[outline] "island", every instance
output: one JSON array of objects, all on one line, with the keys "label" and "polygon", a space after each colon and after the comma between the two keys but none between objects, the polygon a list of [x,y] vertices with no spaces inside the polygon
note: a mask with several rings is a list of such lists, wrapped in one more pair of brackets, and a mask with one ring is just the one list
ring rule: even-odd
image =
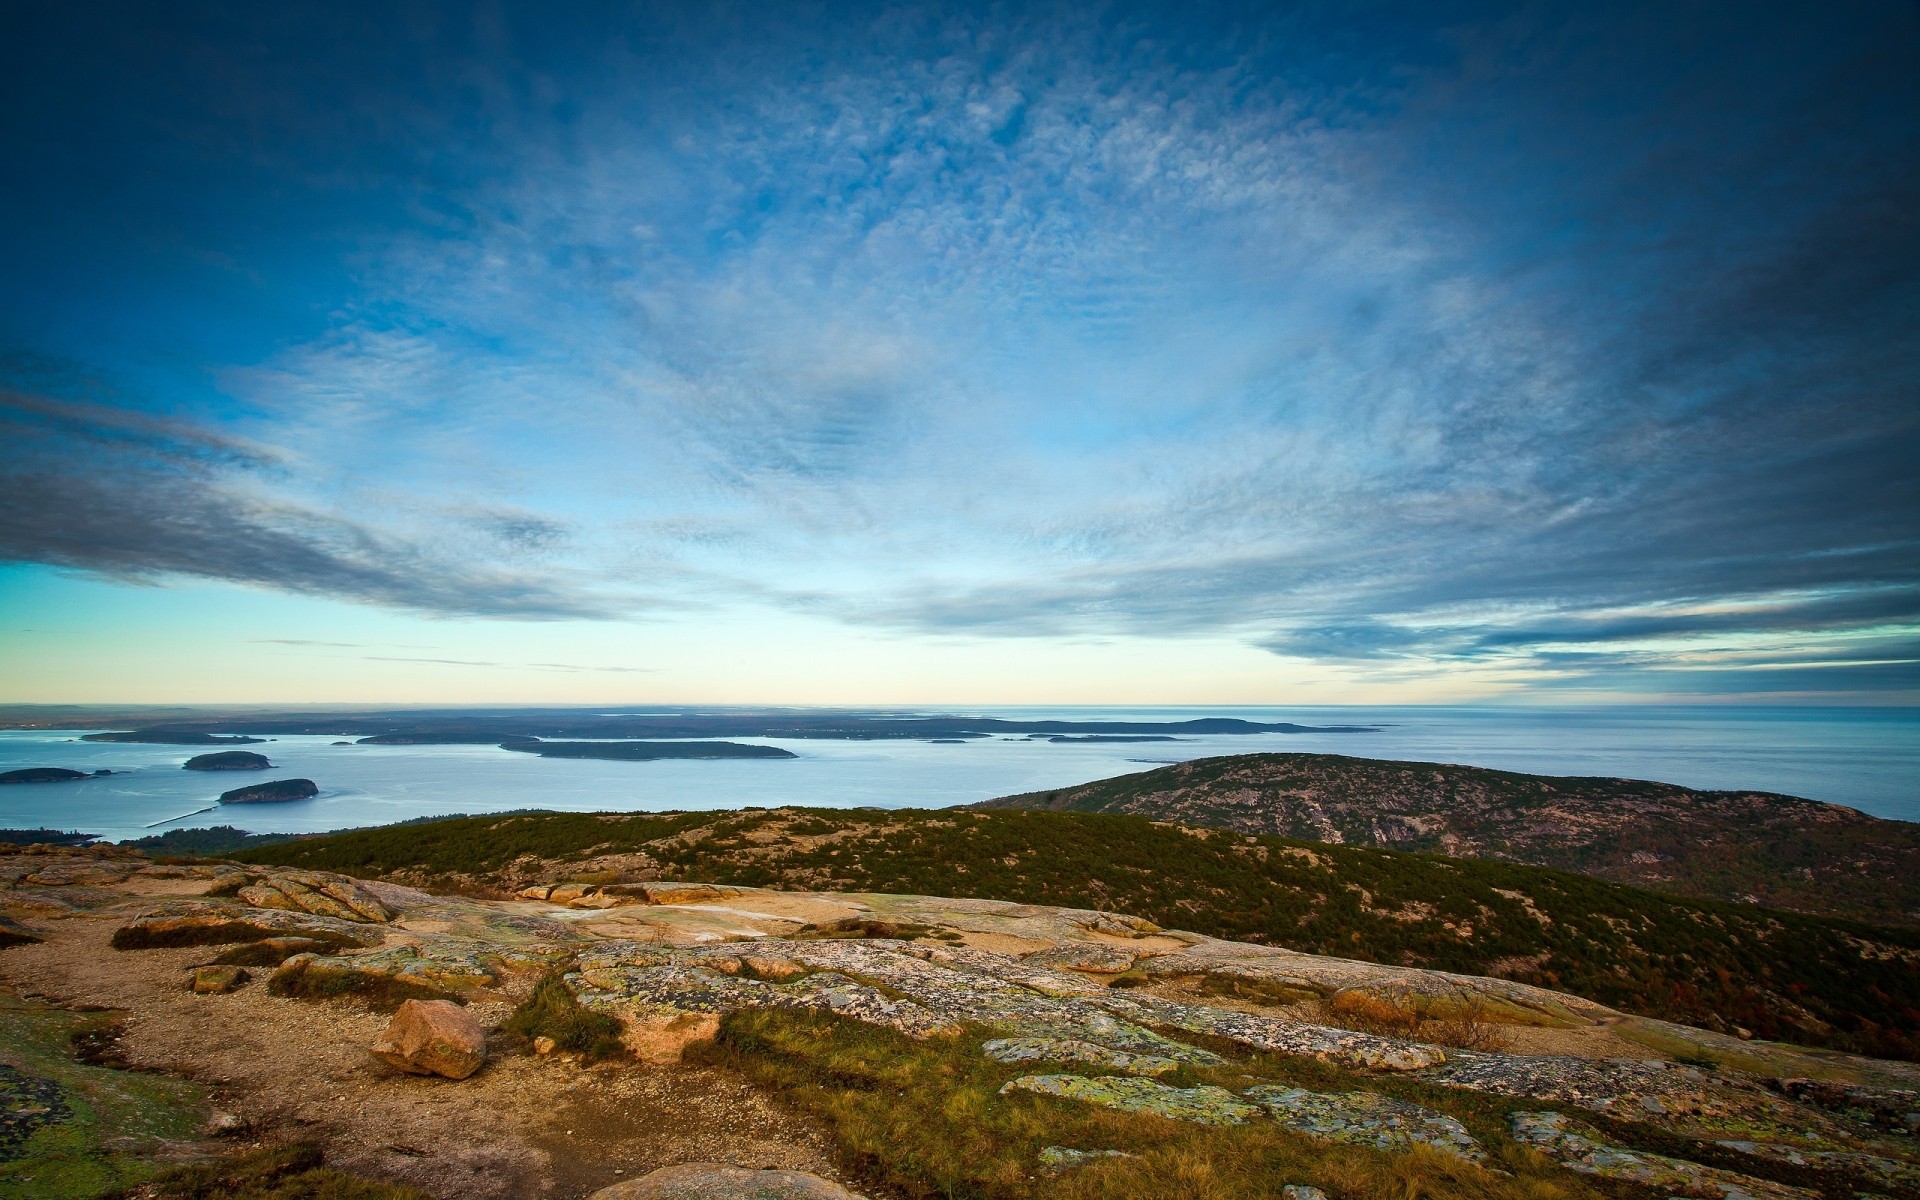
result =
[{"label": "island", "polygon": [[183,769],[206,771],[267,769],[274,765],[264,756],[254,752],[236,751],[225,751],[197,755],[188,759],[183,765]]},{"label": "island", "polygon": [[147,729],[143,730],[86,734],[79,740],[96,742],[184,745],[249,744],[259,743],[265,739],[243,735],[222,736],[204,732]]},{"label": "island", "polygon": [[289,801],[313,798],[320,791],[311,779],[295,778],[257,784],[231,790],[219,796],[219,804],[259,803]]},{"label": "island", "polygon": [[549,742],[528,738],[501,742],[499,748],[546,757],[641,761],[671,759],[793,759],[799,756],[779,747],[718,741],[649,741]]},{"label": "island", "polygon": [[1058,735],[1051,736],[1037,734],[1029,736],[1029,740],[1038,740],[1042,739],[1055,744],[1166,742],[1178,741],[1183,739],[1164,735],[1131,735],[1097,734],[1080,736]]},{"label": "island", "polygon": [[77,781],[111,773],[105,770],[91,773],[62,768],[46,767],[35,767],[12,770],[0,774],[0,784],[21,784]]}]

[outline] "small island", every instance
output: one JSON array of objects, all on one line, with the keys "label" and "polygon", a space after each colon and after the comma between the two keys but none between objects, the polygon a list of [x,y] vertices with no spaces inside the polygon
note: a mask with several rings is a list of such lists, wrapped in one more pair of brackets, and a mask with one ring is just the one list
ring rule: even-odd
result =
[{"label": "small island", "polygon": [[183,765],[183,769],[205,771],[270,769],[273,765],[265,756],[253,752],[237,751],[224,751],[197,755],[188,759]]},{"label": "small island", "polygon": [[109,772],[101,771],[92,774],[63,768],[35,767],[8,771],[0,774],[0,784],[21,784],[63,782],[89,779]]},{"label": "small island", "polygon": [[183,732],[163,730],[138,730],[122,732],[106,732],[83,735],[81,741],[100,742],[181,745],[254,744],[266,739],[242,735],[223,736],[199,732]]},{"label": "small island", "polygon": [[295,778],[262,783],[231,790],[219,796],[219,804],[259,803],[289,801],[313,798],[320,791],[311,779]]},{"label": "small island", "polygon": [[[1175,737],[1162,735],[1126,735],[1097,734],[1080,736],[1054,735],[1045,738],[1049,742],[1055,744],[1130,743],[1159,742],[1171,742],[1183,740]],[[1036,739],[1041,735],[1030,735],[1030,738]]]},{"label": "small island", "polygon": [[596,742],[547,742],[529,738],[501,742],[499,748],[546,757],[642,761],[668,759],[791,759],[799,757],[783,748],[719,741],[618,741]]}]

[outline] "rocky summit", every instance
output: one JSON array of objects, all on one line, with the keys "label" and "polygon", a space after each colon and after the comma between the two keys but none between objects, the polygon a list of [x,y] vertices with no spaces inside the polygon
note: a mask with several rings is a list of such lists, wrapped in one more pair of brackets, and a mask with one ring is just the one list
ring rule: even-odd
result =
[{"label": "rocky summit", "polygon": [[[467,898],[330,872],[212,861],[165,865],[124,850],[41,847],[0,855],[0,906],[25,938],[0,955],[0,976],[16,994],[124,1013],[115,1052],[126,1065],[216,1080],[219,1105],[264,1144],[296,1134],[330,1147],[330,1162],[433,1196],[732,1195],[741,1168],[774,1169],[784,1195],[905,1195],[1170,1194],[1181,1153],[1266,1165],[1260,1186],[1208,1194],[1380,1196],[1395,1171],[1431,1174],[1440,1195],[1920,1197],[1920,1067],[1738,1038],[1623,1013],[1589,1000],[1507,979],[1399,967],[1209,937],[1111,911],[929,896],[771,889],[693,881],[543,883],[512,899]],[[21,1058],[16,1092],[46,1098],[33,1129],[55,1128],[85,1097],[72,1080]],[[673,1190],[652,1171],[698,1162],[707,1191]],[[133,1139],[115,1153],[193,1157],[193,1143]],[[1386,1015],[1415,1008],[1432,1016],[1422,1038],[1397,1035]],[[698,1112],[697,1130],[664,1114],[675,1105]],[[214,1027],[244,1044],[210,1045]]]}]

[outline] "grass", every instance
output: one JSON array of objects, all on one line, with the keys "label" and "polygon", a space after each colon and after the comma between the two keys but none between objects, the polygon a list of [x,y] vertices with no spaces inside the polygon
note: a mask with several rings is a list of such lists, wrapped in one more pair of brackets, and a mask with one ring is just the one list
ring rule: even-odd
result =
[{"label": "grass", "polygon": [[[104,1048],[111,1045],[116,1014],[69,1012],[0,993],[0,1061],[12,1068],[6,1090],[22,1094],[4,1097],[9,1109],[49,1106],[55,1119],[30,1130],[27,1137],[0,1150],[0,1198],[53,1200],[96,1196],[146,1180],[156,1169],[146,1156],[167,1143],[190,1138],[207,1114],[201,1090],[186,1081],[95,1064],[114,1061]],[[86,1050],[93,1063],[79,1061],[75,1048]]]},{"label": "grass", "polygon": [[782,810],[710,814],[527,814],[465,818],[349,832],[250,849],[239,859],[507,891],[530,869],[563,874],[566,863],[629,854],[638,878],[674,878],[746,885],[925,894],[1116,910],[1203,934],[1390,964],[1511,978],[1583,996],[1621,1009],[1728,1032],[1889,1057],[1920,1059],[1920,932],[1717,901],[1687,899],[1554,869],[1165,826],[1138,817],[1016,810]]},{"label": "grass", "polygon": [[214,1163],[189,1165],[162,1172],[149,1183],[147,1193],[157,1200],[426,1200],[424,1194],[414,1189],[365,1179],[324,1167],[320,1150],[308,1143],[262,1149]]},{"label": "grass", "polygon": [[608,1015],[590,1011],[581,1006],[557,973],[543,979],[503,1025],[504,1030],[530,1042],[537,1037],[552,1038],[557,1049],[581,1055],[588,1063],[622,1058],[625,1054],[620,1021]]},{"label": "grass", "polygon": [[[1344,1200],[1568,1200],[1641,1195],[1632,1189],[1573,1176],[1511,1141],[1505,1134],[1507,1102],[1400,1081],[1363,1080],[1322,1064],[1255,1056],[1221,1068],[1185,1069],[1165,1081],[1180,1087],[1211,1083],[1238,1089],[1262,1081],[1338,1091],[1366,1087],[1400,1094],[1458,1117],[1480,1139],[1497,1174],[1434,1150],[1388,1153],[1312,1141],[1261,1119],[1239,1127],[1211,1128],[1024,1093],[999,1095],[1002,1084],[1029,1071],[993,1063],[978,1050],[985,1033],[922,1041],[826,1015],[757,1009],[727,1017],[705,1059],[740,1071],[791,1107],[827,1124],[849,1168],[916,1199],[1009,1200],[1039,1195],[1083,1200],[1162,1197],[1198,1200],[1277,1196],[1286,1183],[1315,1185]],[[1037,1168],[1040,1149],[1054,1145],[1080,1149],[1120,1149],[1129,1154],[1048,1177]]]}]

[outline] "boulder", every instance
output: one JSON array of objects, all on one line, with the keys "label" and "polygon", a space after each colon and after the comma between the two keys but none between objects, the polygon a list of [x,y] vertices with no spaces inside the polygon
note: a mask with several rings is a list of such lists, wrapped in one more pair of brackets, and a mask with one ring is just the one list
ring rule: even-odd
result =
[{"label": "boulder", "polygon": [[240,900],[252,906],[333,917],[343,920],[368,923],[388,923],[394,914],[378,897],[361,882],[350,877],[327,872],[285,869],[253,873],[235,893]]},{"label": "boulder", "polygon": [[37,943],[43,940],[37,933],[9,917],[0,913],[0,947],[25,944]]},{"label": "boulder", "polygon": [[622,1182],[592,1193],[586,1200],[865,1200],[861,1196],[823,1178],[803,1172],[773,1169],[756,1170],[711,1163],[687,1163],[660,1169],[638,1179]]},{"label": "boulder", "polygon": [[197,994],[223,994],[235,990],[250,979],[249,973],[241,966],[213,964],[189,969],[188,989]]},{"label": "boulder", "polygon": [[155,905],[115,932],[111,943],[115,949],[134,950],[161,947],[228,944],[291,936],[308,938],[332,947],[377,945],[381,937],[365,924],[302,912],[240,907],[218,901],[198,900],[171,900]]},{"label": "boulder", "polygon": [[485,1033],[475,1017],[458,1005],[446,1000],[408,1000],[400,1006],[387,1028],[371,1048],[373,1054],[390,1065],[410,1073],[464,1079],[472,1075],[484,1063],[486,1055]]}]

